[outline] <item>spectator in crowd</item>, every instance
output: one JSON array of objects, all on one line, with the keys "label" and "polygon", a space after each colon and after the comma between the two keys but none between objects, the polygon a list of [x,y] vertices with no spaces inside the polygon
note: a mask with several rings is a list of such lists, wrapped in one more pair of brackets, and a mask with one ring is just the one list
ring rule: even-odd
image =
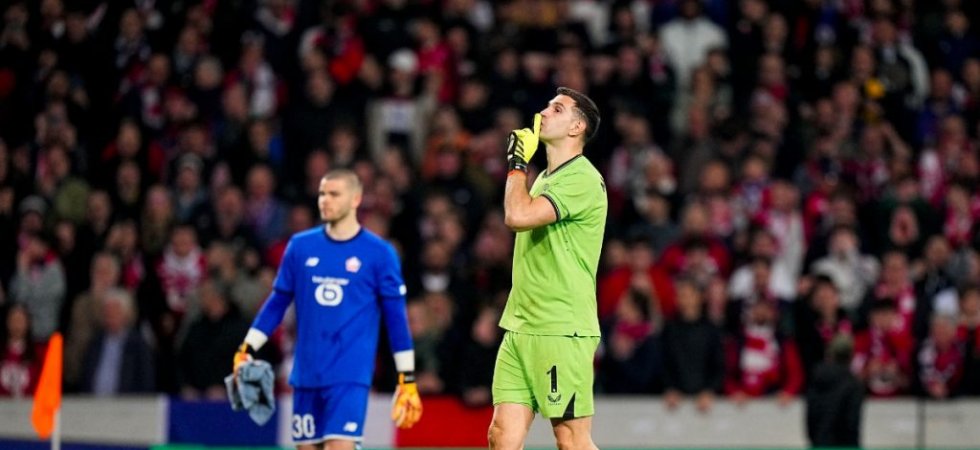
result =
[{"label": "spectator in crowd", "polygon": [[17,253],[17,268],[10,285],[10,295],[12,300],[25,305],[30,313],[32,322],[32,339],[45,343],[52,333],[58,329],[61,308],[64,302],[66,282],[64,269],[53,248],[51,239],[47,234],[34,233],[26,237],[25,244]]},{"label": "spectator in crowd", "polygon": [[247,179],[246,210],[246,224],[257,238],[260,246],[264,248],[283,236],[285,230],[287,211],[282,202],[273,195],[276,185],[276,178],[271,168],[264,165],[256,165],[249,170]]},{"label": "spectator in crowd", "polygon": [[181,318],[191,305],[191,295],[204,279],[206,275],[206,256],[198,244],[196,231],[191,227],[187,226],[178,226],[171,234],[170,240],[156,268],[157,274],[161,281],[163,292],[169,311]]},{"label": "spectator in crowd", "polygon": [[439,355],[439,348],[444,338],[446,330],[438,327],[433,319],[430,308],[431,302],[420,299],[407,304],[407,311],[412,338],[415,344],[417,380],[421,393],[437,393],[443,391],[445,387]]},{"label": "spectator in crowd", "polygon": [[615,314],[620,304],[634,296],[638,295],[649,300],[651,304],[646,307],[657,311],[657,317],[673,317],[676,311],[673,284],[669,277],[654,265],[654,253],[650,240],[643,236],[638,236],[630,241],[628,249],[628,265],[613,270],[600,277],[598,287],[599,317],[601,321],[609,320]]},{"label": "spectator in crowd", "polygon": [[606,393],[621,394],[639,394],[660,393],[663,388],[661,384],[663,365],[659,338],[663,319],[655,300],[651,299],[648,292],[629,289],[618,304],[613,317],[605,324],[606,332],[597,376]]},{"label": "spectator in crowd", "polygon": [[479,310],[473,323],[463,360],[460,364],[461,370],[459,383],[463,402],[470,406],[485,406],[491,403],[491,387],[494,363],[496,359],[496,354],[503,337],[503,333],[497,325],[499,321],[501,311],[495,305],[488,305]]},{"label": "spectator in crowd", "polygon": [[978,330],[980,326],[980,286],[971,283],[964,285],[958,289],[958,330],[962,335],[964,347],[964,371],[962,380],[962,392],[967,395],[975,395],[980,394],[980,354],[977,350],[980,346],[980,334]]},{"label": "spectator in crowd", "polygon": [[920,345],[916,357],[915,365],[918,369],[917,377],[921,391],[933,399],[945,399],[958,394],[964,372],[965,354],[965,335],[959,327],[955,316],[938,313],[932,316],[930,334]]},{"label": "spectator in crowd", "polygon": [[727,343],[727,350],[725,390],[737,404],[743,404],[750,398],[776,393],[778,401],[781,405],[786,405],[801,391],[804,379],[803,369],[796,343],[778,329],[779,304],[774,298],[754,298],[743,306],[745,319],[740,333]]},{"label": "spectator in crowd", "polygon": [[757,298],[764,297],[785,302],[791,300],[795,295],[796,288],[792,276],[785,265],[777,265],[774,259],[777,255],[778,243],[775,238],[767,229],[757,228],[751,231],[749,250],[749,261],[735,269],[730,279],[729,296],[736,301],[751,301]]},{"label": "spectator in crowd", "polygon": [[702,14],[703,4],[696,0],[684,0],[679,4],[680,16],[664,25],[661,35],[669,59],[676,72],[678,85],[684,87],[688,86],[692,70],[704,62],[708,51],[715,48],[727,46],[727,39],[722,29]]},{"label": "spectator in crowd", "polygon": [[911,361],[914,344],[911,336],[903,327],[903,322],[895,299],[883,298],[875,301],[871,306],[868,329],[855,335],[854,354],[852,369],[864,383],[869,394],[876,397],[889,397],[906,393],[911,383]]},{"label": "spectator in crowd", "polygon": [[199,315],[191,320],[182,342],[179,346],[179,360],[178,375],[182,397],[186,399],[199,399],[220,400],[226,397],[225,389],[223,380],[228,371],[226,361],[234,355],[241,336],[248,330],[249,324],[242,316],[237,307],[228,297],[230,287],[215,279],[209,279],[196,288],[200,309]]},{"label": "spectator in crowd", "polygon": [[852,323],[847,312],[842,308],[840,292],[833,278],[823,275],[818,275],[814,278],[808,294],[798,299],[794,305],[796,341],[800,351],[800,356],[807,379],[811,378],[817,365],[826,359],[828,346],[836,337],[843,335],[853,335]]},{"label": "spectator in crowd", "polygon": [[95,255],[91,264],[89,289],[73,301],[65,348],[64,377],[66,387],[70,390],[78,389],[82,373],[85,354],[93,338],[100,328],[100,315],[105,296],[109,294],[110,290],[119,289],[120,275],[120,266],[118,261],[112,254],[102,252]]},{"label": "spectator in crowd", "polygon": [[136,292],[144,285],[143,283],[147,276],[147,272],[141,247],[139,245],[138,227],[134,220],[124,219],[114,223],[106,240],[106,250],[115,256],[120,265],[120,285],[131,292]]},{"label": "spectator in crowd", "polygon": [[704,304],[701,290],[694,280],[682,278],[675,281],[678,311],[677,317],[666,322],[663,335],[665,401],[669,409],[676,408],[684,396],[695,396],[698,410],[705,412],[709,411],[713,405],[715,393],[721,391],[724,374],[724,358],[722,348],[721,330],[706,320],[704,313]]},{"label": "spectator in crowd", "polygon": [[137,328],[134,327],[136,318],[132,296],[126,291],[116,289],[108,292],[102,297],[100,313],[101,322],[86,350],[83,366],[81,385],[82,392],[90,393],[99,396],[110,396],[152,392],[155,388],[152,352]]},{"label": "spectator in crowd", "polygon": [[4,321],[0,338],[0,385],[0,397],[24,398],[33,394],[39,379],[44,354],[43,347],[35,342],[32,336],[32,326],[29,312],[25,306],[15,303],[8,303],[2,308]]},{"label": "spectator in crowd", "polygon": [[962,272],[965,261],[964,257],[956,255],[950,247],[949,242],[944,236],[934,235],[927,241],[919,273],[915,282],[915,292],[916,300],[913,330],[916,339],[921,340],[929,334],[930,322],[934,313],[955,314],[957,310],[956,286],[960,284],[958,273]]},{"label": "spectator in crowd", "polygon": [[813,273],[828,276],[840,290],[840,306],[850,312],[855,313],[867,291],[878,278],[879,266],[878,261],[873,256],[862,254],[857,235],[852,228],[842,225],[834,229],[830,234],[827,256],[819,259],[812,264],[811,269]]}]

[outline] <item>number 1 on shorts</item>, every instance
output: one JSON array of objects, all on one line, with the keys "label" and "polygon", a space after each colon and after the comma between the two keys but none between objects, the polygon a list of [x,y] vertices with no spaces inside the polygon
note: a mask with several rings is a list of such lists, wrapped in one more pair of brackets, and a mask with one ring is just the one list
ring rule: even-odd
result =
[{"label": "number 1 on shorts", "polygon": [[551,369],[545,373],[550,374],[551,388],[552,393],[558,393],[557,384],[557,366],[553,365]]}]

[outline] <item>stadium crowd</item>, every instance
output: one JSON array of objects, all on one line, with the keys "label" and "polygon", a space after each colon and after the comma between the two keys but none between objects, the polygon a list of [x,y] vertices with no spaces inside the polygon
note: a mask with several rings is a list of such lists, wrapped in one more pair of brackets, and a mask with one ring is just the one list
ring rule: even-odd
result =
[{"label": "stadium crowd", "polygon": [[[741,402],[764,394],[788,401],[803,393],[831,338],[851,335],[855,353],[851,366],[871,396],[922,395],[938,398],[980,394],[980,23],[980,3],[964,0],[509,0],[124,0],[4,1],[0,59],[0,395],[30,395],[47,339],[56,329],[66,333],[65,387],[70,391],[103,395],[156,392],[221,400],[235,349],[268,293],[288,236],[319,223],[315,200],[319,179],[330,168],[351,167],[365,183],[361,223],[395,243],[402,256],[422,392],[459,395],[467,404],[486,405],[500,331],[496,324],[509,290],[512,236],[500,213],[508,131],[526,126],[562,85],[588,93],[598,104],[605,120],[585,152],[605,176],[611,206],[598,284],[598,308],[605,335],[596,362],[598,392],[614,394],[659,394],[672,406],[689,396],[705,411],[719,394]],[[283,381],[290,368],[292,332],[289,319],[262,356],[276,363]],[[390,353],[381,348],[376,387],[392,388]]]}]

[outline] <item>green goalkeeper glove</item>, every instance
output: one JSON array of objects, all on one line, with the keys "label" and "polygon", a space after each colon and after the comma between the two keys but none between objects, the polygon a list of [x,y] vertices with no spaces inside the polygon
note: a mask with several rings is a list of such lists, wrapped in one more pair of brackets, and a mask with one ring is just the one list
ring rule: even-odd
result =
[{"label": "green goalkeeper glove", "polygon": [[535,114],[532,129],[525,128],[512,131],[509,136],[507,148],[508,170],[519,170],[527,173],[527,167],[538,147],[541,121],[541,114]]}]

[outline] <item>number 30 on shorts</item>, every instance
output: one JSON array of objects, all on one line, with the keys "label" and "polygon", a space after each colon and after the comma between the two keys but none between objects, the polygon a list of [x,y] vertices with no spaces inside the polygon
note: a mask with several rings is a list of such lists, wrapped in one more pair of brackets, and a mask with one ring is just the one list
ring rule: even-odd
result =
[{"label": "number 30 on shorts", "polygon": [[302,415],[294,414],[292,417],[292,435],[293,439],[313,438],[316,432],[314,419],[311,414]]}]

